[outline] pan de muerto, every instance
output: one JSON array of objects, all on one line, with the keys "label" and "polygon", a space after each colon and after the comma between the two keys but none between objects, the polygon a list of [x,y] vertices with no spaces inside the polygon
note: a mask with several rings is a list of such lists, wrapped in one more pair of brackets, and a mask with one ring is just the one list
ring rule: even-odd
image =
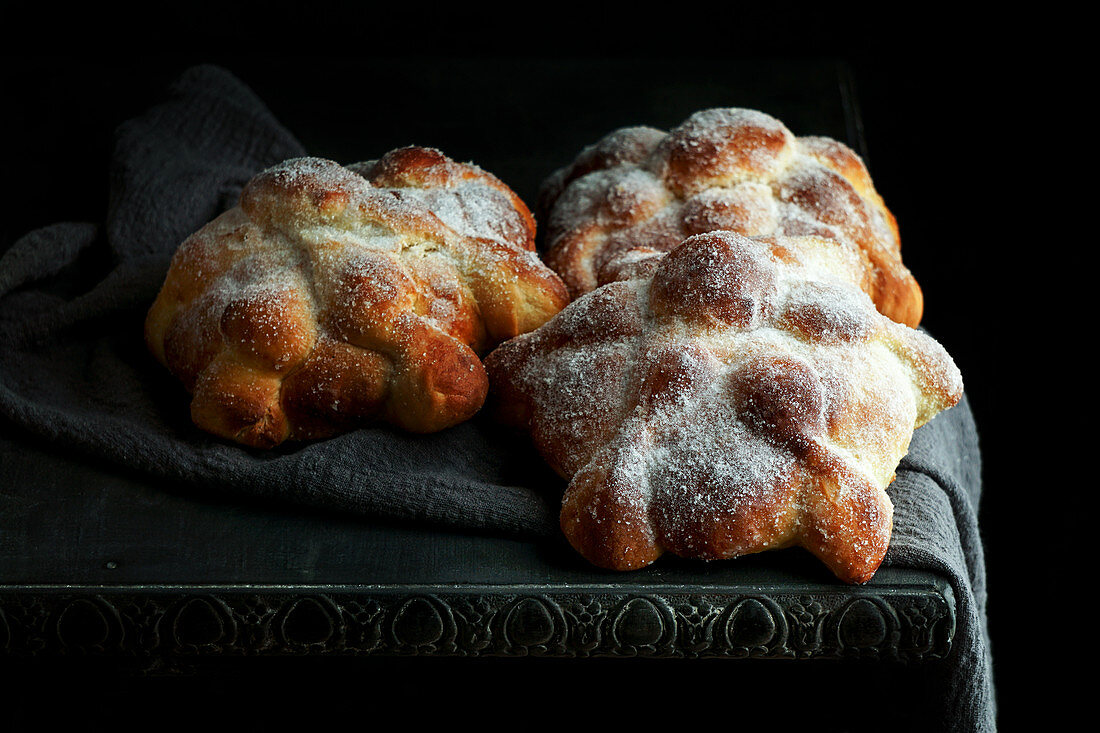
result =
[{"label": "pan de muerto", "polygon": [[796,137],[781,121],[761,112],[737,108],[700,110],[670,132],[642,126],[618,129],[582,151],[572,164],[556,171],[544,182],[539,194],[539,219],[546,224],[547,263],[561,275],[574,297],[599,285],[628,276],[642,262],[666,252],[691,234],[728,229],[746,235],[818,236],[840,241],[862,253],[866,274],[861,284],[883,314],[903,324],[918,326],[924,306],[920,287],[902,262],[897,222],[875,189],[863,161],[846,145],[826,137]]},{"label": "pan de muerto", "polygon": [[470,418],[483,404],[489,382],[479,357],[501,341],[538,327],[569,301],[562,281],[539,260],[534,250],[535,223],[527,207],[503,182],[472,164],[459,164],[435,149],[407,146],[373,161],[345,167],[317,157],[288,160],[255,176],[243,189],[239,205],[216,218],[181,244],[146,322],[146,340],[154,355],[192,392],[191,416],[200,428],[250,446],[270,447],[287,440],[320,438],[382,420],[415,433],[437,431]]},{"label": "pan de muerto", "polygon": [[666,551],[685,557],[714,560],[796,545],[812,551],[842,580],[859,584],[872,578],[886,551],[892,528],[892,506],[886,491],[917,427],[961,399],[962,377],[947,352],[928,335],[882,316],[862,288],[864,259],[834,240],[811,237],[749,237],[721,231],[691,236],[656,263],[650,274],[609,283],[577,298],[541,328],[504,343],[486,358],[497,413],[504,422],[527,429],[541,454],[568,483],[560,516],[563,533],[580,554],[598,566],[621,570],[645,567]]}]

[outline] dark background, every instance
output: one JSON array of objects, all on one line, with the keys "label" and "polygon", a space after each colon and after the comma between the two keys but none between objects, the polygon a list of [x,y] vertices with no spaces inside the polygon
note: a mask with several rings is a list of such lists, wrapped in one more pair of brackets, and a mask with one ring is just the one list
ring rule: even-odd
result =
[{"label": "dark background", "polygon": [[[1062,438],[1068,387],[1084,377],[1077,354],[1058,345],[1068,287],[1055,259],[1051,221],[1062,217],[1044,198],[1052,176],[1033,173],[1058,139],[1047,116],[1050,64],[1030,41],[1037,29],[963,17],[836,18],[826,14],[756,18],[734,8],[646,18],[638,11],[560,15],[542,7],[533,15],[408,13],[371,8],[352,13],[330,6],[301,11],[273,4],[266,15],[173,8],[149,25],[152,35],[119,30],[118,19],[84,18],[36,37],[32,48],[6,57],[3,68],[4,216],[0,217],[0,250],[34,227],[60,221],[103,221],[107,198],[107,170],[113,127],[159,100],[166,85],[191,63],[210,62],[225,66],[249,84],[314,155],[365,159],[402,144],[433,144],[459,160],[474,160],[512,185],[530,205],[540,177],[567,161],[531,156],[523,141],[549,137],[572,151],[599,138],[611,122],[669,127],[683,119],[685,99],[759,107],[783,119],[796,134],[816,134],[812,119],[786,119],[781,111],[799,100],[761,93],[748,102],[722,97],[733,79],[794,73],[807,67],[850,70],[864,123],[865,153],[876,186],[900,223],[905,261],[926,291],[925,327],[950,351],[962,370],[983,445],[984,489],[980,516],[989,578],[989,616],[1001,726],[1007,729],[1032,708],[1072,707],[1076,696],[1067,664],[1085,628],[1067,612],[1080,516],[1059,477],[1070,447]],[[531,680],[541,705],[577,691],[567,679]],[[646,79],[684,78],[683,98],[648,98]],[[647,119],[619,119],[623,108],[650,115]],[[477,125],[487,105],[498,115]],[[397,82],[412,77],[421,80],[412,89]]]}]

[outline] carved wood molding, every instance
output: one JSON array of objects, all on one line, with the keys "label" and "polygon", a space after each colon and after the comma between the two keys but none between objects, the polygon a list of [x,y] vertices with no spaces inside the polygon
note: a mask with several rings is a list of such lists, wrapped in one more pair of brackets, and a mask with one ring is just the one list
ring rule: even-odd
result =
[{"label": "carved wood molding", "polygon": [[810,659],[867,659],[918,662],[943,658],[950,652],[956,613],[949,589],[848,589],[832,592],[739,592],[725,589],[651,590],[640,587],[627,592],[531,587],[440,587],[402,588],[358,586],[217,588],[211,587],[76,588],[48,587],[0,588],[0,654],[12,657],[101,655],[165,660],[233,656],[294,655],[399,655],[476,657],[485,656]]}]

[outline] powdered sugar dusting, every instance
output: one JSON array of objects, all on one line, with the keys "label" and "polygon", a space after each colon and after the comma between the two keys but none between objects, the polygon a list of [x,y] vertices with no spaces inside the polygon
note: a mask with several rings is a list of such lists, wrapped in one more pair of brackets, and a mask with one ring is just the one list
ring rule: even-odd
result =
[{"label": "powdered sugar dusting", "polygon": [[406,189],[401,192],[401,199],[409,205],[428,211],[437,218],[448,228],[460,236],[478,239],[490,239],[510,247],[521,249],[527,235],[525,222],[505,194],[477,180],[445,188]]}]

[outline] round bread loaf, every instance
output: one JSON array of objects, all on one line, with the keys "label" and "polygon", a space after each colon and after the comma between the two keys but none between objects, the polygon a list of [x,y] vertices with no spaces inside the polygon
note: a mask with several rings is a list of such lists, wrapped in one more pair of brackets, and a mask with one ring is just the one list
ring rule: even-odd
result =
[{"label": "round bread loaf", "polygon": [[489,387],[480,356],[502,341],[538,327],[569,301],[565,286],[534,252],[535,222],[528,208],[503,182],[472,164],[458,164],[434,148],[409,147],[392,151],[378,160],[345,167],[317,157],[288,160],[255,176],[245,187],[238,204],[181,243],[145,323],[146,342],[154,355],[192,392],[191,415],[198,427],[249,446],[270,447],[287,440],[320,438],[381,420],[414,432],[434,432],[470,418],[482,405]]},{"label": "round bread loaf", "polygon": [[726,230],[690,236],[645,274],[603,285],[580,296],[539,329],[502,344],[486,358],[497,416],[529,431],[542,456],[569,482],[563,501],[560,526],[572,545],[595,565],[624,571],[645,566],[666,552],[713,561],[797,544],[811,550],[841,579],[858,584],[871,578],[886,552],[892,527],[892,506],[885,490],[917,427],[960,400],[963,380],[948,353],[928,335],[882,316],[862,289],[864,259],[837,241],[815,237],[746,237]]},{"label": "round bread loaf", "polygon": [[547,263],[561,275],[574,297],[605,283],[630,276],[634,269],[675,247],[688,235],[726,229],[746,235],[816,236],[839,240],[861,253],[865,275],[860,284],[884,315],[914,328],[920,322],[924,302],[919,285],[902,262],[897,222],[875,189],[863,161],[847,145],[825,137],[796,137],[781,121],[761,112],[736,107],[701,110],[669,132],[643,126],[618,129],[582,151],[571,164],[556,171],[544,182],[539,194],[538,218],[546,224]]}]

